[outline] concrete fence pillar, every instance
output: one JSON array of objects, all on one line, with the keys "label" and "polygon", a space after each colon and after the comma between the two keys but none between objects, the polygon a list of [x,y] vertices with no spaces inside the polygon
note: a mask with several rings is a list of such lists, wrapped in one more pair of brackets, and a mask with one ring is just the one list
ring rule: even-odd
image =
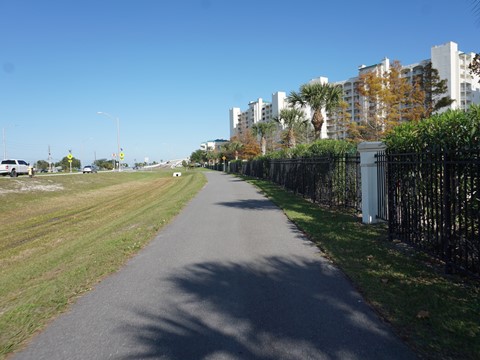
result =
[{"label": "concrete fence pillar", "polygon": [[362,222],[366,224],[372,224],[377,222],[378,204],[377,165],[375,155],[380,152],[385,150],[386,148],[385,144],[381,142],[364,142],[359,144],[357,149],[360,154],[361,178],[362,202]]}]

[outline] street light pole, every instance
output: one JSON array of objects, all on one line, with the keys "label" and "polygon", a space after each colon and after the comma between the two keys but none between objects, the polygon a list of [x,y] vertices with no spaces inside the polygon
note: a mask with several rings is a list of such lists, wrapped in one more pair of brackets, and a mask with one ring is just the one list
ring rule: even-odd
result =
[{"label": "street light pole", "polygon": [[6,145],[5,134],[5,128],[1,129],[3,130],[3,139],[4,155],[4,159],[8,158],[7,157]]},{"label": "street light pole", "polygon": [[119,127],[120,127],[119,123],[119,119],[118,117],[114,117],[111,115],[105,112],[97,112],[97,114],[102,115],[104,115],[108,117],[114,121],[116,121],[117,129],[117,148],[118,166],[118,170],[120,173],[121,169],[120,146],[120,132]]}]

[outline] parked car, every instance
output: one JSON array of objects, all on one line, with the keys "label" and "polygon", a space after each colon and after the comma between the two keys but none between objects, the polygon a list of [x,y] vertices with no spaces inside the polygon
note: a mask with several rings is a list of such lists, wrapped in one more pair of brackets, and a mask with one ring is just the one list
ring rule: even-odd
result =
[{"label": "parked car", "polygon": [[88,166],[84,166],[83,171],[84,175],[86,173],[97,173],[97,168],[93,165],[86,165]]}]

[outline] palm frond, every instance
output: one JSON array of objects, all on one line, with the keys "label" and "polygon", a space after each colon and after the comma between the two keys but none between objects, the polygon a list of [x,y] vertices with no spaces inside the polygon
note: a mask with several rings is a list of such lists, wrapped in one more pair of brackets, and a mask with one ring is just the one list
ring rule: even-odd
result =
[{"label": "palm frond", "polygon": [[471,0],[471,4],[472,10],[473,13],[476,18],[476,24],[480,26],[480,0]]},{"label": "palm frond", "polygon": [[287,98],[288,103],[293,106],[298,106],[303,107],[305,106],[305,102],[301,94],[294,91],[291,91],[290,95]]}]

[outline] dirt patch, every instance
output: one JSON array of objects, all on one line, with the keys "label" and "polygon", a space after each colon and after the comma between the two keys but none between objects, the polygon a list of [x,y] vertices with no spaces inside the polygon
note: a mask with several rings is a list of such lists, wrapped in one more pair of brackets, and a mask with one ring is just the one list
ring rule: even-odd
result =
[{"label": "dirt patch", "polygon": [[11,193],[38,192],[36,191],[46,192],[50,192],[59,191],[64,189],[63,185],[59,184],[45,184],[39,181],[35,181],[35,180],[27,182],[23,181],[16,180],[14,184],[13,188],[7,189],[0,189],[0,195],[3,195]]}]

